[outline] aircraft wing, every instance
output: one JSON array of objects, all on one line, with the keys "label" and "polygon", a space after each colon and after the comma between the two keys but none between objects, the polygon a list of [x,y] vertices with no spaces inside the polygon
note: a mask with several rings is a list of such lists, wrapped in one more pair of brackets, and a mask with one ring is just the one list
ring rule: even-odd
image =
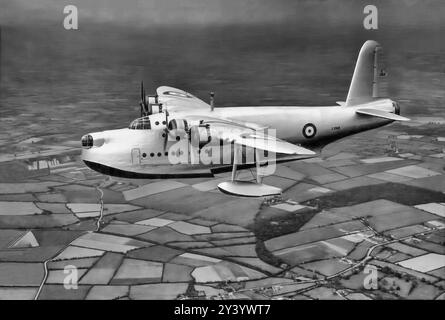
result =
[{"label": "aircraft wing", "polygon": [[317,154],[317,153],[311,150],[298,146],[277,138],[264,132],[263,130],[256,130],[238,123],[234,122],[233,123],[229,120],[221,119],[219,123],[217,118],[205,120],[201,124],[209,124],[211,127],[212,138],[220,139],[229,142],[233,142],[238,145],[250,147],[275,153],[279,153],[293,155],[304,155],[313,156]]},{"label": "aircraft wing", "polygon": [[290,154],[301,155],[316,155],[316,153],[310,150],[287,142],[261,132],[256,132],[252,133],[244,133],[235,138],[234,141],[237,144],[268,151],[276,153]]},{"label": "aircraft wing", "polygon": [[178,111],[194,110],[205,109],[209,110],[211,106],[200,99],[185,91],[175,88],[166,86],[162,86],[157,88],[158,101],[163,104],[169,112]]}]

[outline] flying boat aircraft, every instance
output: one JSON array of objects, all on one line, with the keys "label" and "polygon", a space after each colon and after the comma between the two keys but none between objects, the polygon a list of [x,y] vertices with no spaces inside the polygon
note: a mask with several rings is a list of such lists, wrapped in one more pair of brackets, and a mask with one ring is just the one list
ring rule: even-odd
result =
[{"label": "flying boat aircraft", "polygon": [[[232,171],[231,179],[220,183],[218,187],[222,192],[239,196],[256,197],[278,195],[283,190],[262,183],[262,177],[271,174],[277,163],[316,157],[327,144],[353,134],[383,126],[395,121],[406,121],[410,119],[400,116],[400,106],[391,99],[379,97],[379,82],[380,74],[378,61],[381,47],[377,42],[369,40],[364,43],[359,54],[346,100],[334,106],[259,106],[214,108],[213,101],[209,104],[182,90],[166,86],[158,87],[155,95],[146,95],[142,83],[141,88],[141,117],[133,121],[127,128],[90,133],[82,136],[82,159],[88,167],[106,175],[129,178],[160,179],[203,177],[213,177],[218,173]],[[256,181],[237,180],[238,169],[256,168]]]}]

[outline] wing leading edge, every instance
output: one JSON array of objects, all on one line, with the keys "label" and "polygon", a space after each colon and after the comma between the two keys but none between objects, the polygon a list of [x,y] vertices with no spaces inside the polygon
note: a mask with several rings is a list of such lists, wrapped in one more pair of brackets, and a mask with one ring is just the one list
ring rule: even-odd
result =
[{"label": "wing leading edge", "polygon": [[175,88],[166,86],[162,86],[157,88],[157,93],[160,104],[161,103],[165,106],[169,112],[178,111],[194,110],[203,109],[210,109],[210,105],[200,99],[185,91]]}]

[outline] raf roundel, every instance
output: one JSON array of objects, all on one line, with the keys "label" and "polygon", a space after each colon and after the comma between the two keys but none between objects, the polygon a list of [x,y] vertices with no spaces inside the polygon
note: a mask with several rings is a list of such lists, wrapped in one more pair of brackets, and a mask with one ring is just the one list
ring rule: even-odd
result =
[{"label": "raf roundel", "polygon": [[315,126],[311,123],[307,123],[303,128],[302,132],[305,138],[313,138],[316,134],[317,130]]}]

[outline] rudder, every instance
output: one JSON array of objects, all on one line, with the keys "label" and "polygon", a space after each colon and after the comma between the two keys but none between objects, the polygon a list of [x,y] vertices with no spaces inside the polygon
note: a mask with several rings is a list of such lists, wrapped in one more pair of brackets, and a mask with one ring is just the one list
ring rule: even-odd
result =
[{"label": "rudder", "polygon": [[376,41],[368,40],[363,45],[359,53],[357,61],[352,79],[346,101],[346,106],[356,105],[373,101],[374,99],[378,97],[378,58],[381,47]]}]

